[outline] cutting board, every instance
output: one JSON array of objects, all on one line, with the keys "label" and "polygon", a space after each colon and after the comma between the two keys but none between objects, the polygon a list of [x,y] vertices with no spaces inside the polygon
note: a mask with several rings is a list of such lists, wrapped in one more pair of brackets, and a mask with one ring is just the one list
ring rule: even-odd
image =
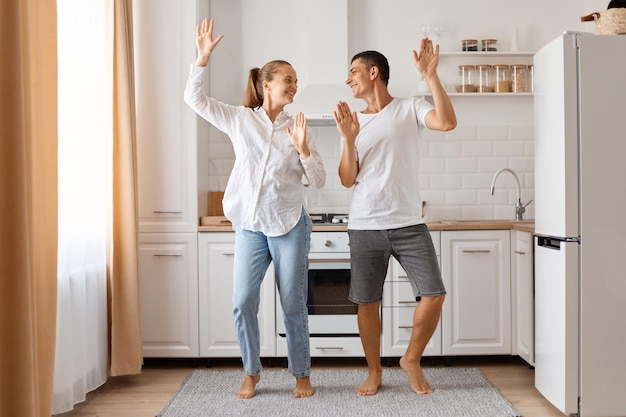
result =
[{"label": "cutting board", "polygon": [[224,193],[223,191],[212,191],[208,193],[208,216],[223,216],[224,214],[223,212],[222,201]]},{"label": "cutting board", "polygon": [[200,226],[229,226],[233,225],[231,223],[226,217],[222,216],[205,216],[200,218]]}]

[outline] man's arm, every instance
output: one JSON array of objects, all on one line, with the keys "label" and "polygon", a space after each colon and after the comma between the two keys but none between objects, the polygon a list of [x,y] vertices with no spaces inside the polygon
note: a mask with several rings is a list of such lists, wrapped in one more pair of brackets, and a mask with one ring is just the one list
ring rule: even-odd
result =
[{"label": "man's arm", "polygon": [[457,124],[456,115],[449,97],[444,89],[437,73],[437,69],[439,56],[439,45],[434,50],[431,39],[423,38],[420,44],[420,52],[413,50],[414,65],[421,73],[429,87],[433,98],[434,110],[427,113],[425,121],[428,128],[434,130],[446,131],[454,129]]},{"label": "man's arm", "polygon": [[342,139],[342,153],[339,166],[339,175],[341,182],[344,187],[352,187],[355,183],[359,168],[355,148],[356,138],[360,130],[360,127],[356,113],[351,111],[346,102],[340,101],[337,105],[336,109],[333,114],[337,127]]}]

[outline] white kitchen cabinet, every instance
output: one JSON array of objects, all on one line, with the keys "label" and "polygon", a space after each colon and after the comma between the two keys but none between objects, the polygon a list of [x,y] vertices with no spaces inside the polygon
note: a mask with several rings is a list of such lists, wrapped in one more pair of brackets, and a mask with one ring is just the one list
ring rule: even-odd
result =
[{"label": "white kitchen cabinet", "polygon": [[[412,331],[413,323],[413,314],[417,304],[409,281],[406,273],[397,260],[392,258],[383,291],[382,314],[383,327],[381,356],[386,357],[402,356],[406,351]],[[441,356],[441,319],[436,329],[425,349],[423,356]],[[440,262],[440,232],[434,230],[431,234],[439,262]]]},{"label": "white kitchen cabinet", "polygon": [[534,366],[534,258],[533,254],[534,246],[532,233],[524,231],[511,230],[511,269],[512,273],[511,280],[512,284],[513,318],[513,330],[512,334],[513,346],[513,354],[517,354],[526,361],[529,365]]},{"label": "white kitchen cabinet", "polygon": [[140,234],[139,247],[139,280],[141,325],[144,357],[198,357],[198,293],[197,270],[197,234],[152,234]]},{"label": "white kitchen cabinet", "polygon": [[165,0],[135,0],[133,4],[135,55],[136,116],[139,211],[139,224],[140,232],[172,233],[197,232],[198,220],[197,179],[197,120],[195,114],[183,101],[183,93],[190,66],[196,56],[194,30],[197,23],[196,0],[169,1]]},{"label": "white kitchen cabinet", "polygon": [[[241,357],[240,350],[235,329],[232,310],[234,251],[235,234],[231,232],[222,232],[216,233],[198,233],[199,261],[199,317],[200,357]],[[261,288],[261,299],[259,313],[261,356],[266,357],[276,357],[275,294],[274,265],[270,265]]]},{"label": "white kitchen cabinet", "polygon": [[510,275],[510,230],[481,230],[479,231],[441,231],[441,256],[442,274],[448,294],[444,303],[442,317],[442,355],[511,354],[511,298]]},{"label": "white kitchen cabinet", "polygon": [[135,0],[133,4],[136,124],[137,145],[138,205],[140,240],[140,256],[139,260],[140,280],[141,317],[144,357],[198,357],[198,311],[197,238],[198,216],[196,157],[197,130],[196,117],[183,101],[183,93],[189,67],[195,56],[194,32],[197,16],[196,0],[169,1],[165,0]]}]

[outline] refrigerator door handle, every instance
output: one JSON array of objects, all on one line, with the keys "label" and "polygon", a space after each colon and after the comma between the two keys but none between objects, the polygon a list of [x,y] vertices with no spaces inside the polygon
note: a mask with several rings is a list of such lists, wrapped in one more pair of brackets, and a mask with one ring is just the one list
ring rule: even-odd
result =
[{"label": "refrigerator door handle", "polygon": [[537,242],[538,246],[548,248],[548,249],[559,250],[561,249],[561,243],[565,243],[574,242],[580,243],[580,237],[575,237],[565,238],[559,237],[541,236],[537,236]]}]

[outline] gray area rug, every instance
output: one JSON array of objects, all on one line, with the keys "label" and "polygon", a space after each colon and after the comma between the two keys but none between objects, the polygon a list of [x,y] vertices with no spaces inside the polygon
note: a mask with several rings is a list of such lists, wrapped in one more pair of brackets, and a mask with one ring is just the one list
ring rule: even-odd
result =
[{"label": "gray area rug", "polygon": [[383,385],[375,396],[367,397],[359,396],[354,393],[355,387],[364,381],[367,370],[332,369],[312,370],[311,380],[316,392],[311,398],[297,399],[292,397],[295,380],[286,369],[276,370],[264,370],[254,398],[245,400],[237,398],[235,394],[243,379],[243,372],[239,370],[194,370],[183,383],[179,390],[157,417],[232,416],[266,416],[277,417],[296,416],[301,417],[358,416],[475,417],[517,417],[522,416],[487,379],[478,368],[424,368],[424,372],[434,390],[431,395],[416,395],[410,388],[406,374],[399,368],[383,369]]}]

